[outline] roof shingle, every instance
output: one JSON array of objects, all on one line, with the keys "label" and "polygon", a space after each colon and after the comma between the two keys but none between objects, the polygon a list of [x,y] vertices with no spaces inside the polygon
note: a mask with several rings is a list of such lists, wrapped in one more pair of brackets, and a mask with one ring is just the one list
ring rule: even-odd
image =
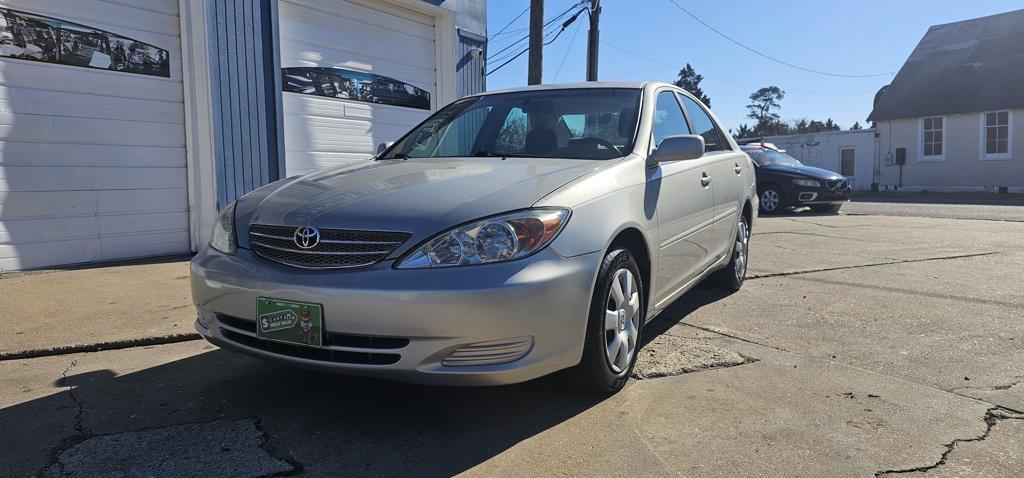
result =
[{"label": "roof shingle", "polygon": [[890,85],[882,88],[876,96],[874,109],[867,119],[873,121],[1024,107],[1024,9],[1005,13],[931,27],[919,43]]}]

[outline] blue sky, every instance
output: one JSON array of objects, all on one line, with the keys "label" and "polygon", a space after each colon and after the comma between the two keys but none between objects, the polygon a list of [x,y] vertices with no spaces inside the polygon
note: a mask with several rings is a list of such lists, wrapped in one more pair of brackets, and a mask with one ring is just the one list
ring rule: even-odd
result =
[{"label": "blue sky", "polygon": [[[833,118],[845,129],[858,120],[863,126],[875,92],[893,77],[839,78],[804,72],[767,60],[732,43],[693,20],[667,0],[602,0],[601,39],[599,80],[647,80],[672,81],[687,61],[706,79],[700,85],[711,98],[713,111],[731,128],[748,121],[745,117],[749,94],[760,86],[776,85],[787,91],[780,113],[784,120]],[[871,0],[826,2],[787,0],[767,2],[676,0],[679,4],[724,33],[771,56],[810,69],[842,74],[860,75],[896,72],[930,26],[1024,8],[1024,1],[992,0],[974,1],[952,0]],[[544,50],[544,83],[584,81],[588,23],[584,13],[576,23],[580,25],[573,42],[575,23]],[[488,0],[488,35],[493,35],[529,5],[529,0]],[[527,54],[487,77],[488,90],[527,84]],[[549,18],[575,4],[577,0],[545,0],[545,17]],[[491,55],[527,33],[523,31],[497,37],[488,45]],[[528,12],[507,29],[525,29],[528,25]],[[500,62],[489,62],[488,69],[498,66]],[[518,45],[507,53],[520,50]]]}]

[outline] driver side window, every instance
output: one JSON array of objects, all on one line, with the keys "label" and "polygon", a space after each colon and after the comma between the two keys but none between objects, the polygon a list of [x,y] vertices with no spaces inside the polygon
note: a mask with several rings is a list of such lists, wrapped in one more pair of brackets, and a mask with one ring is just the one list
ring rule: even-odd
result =
[{"label": "driver side window", "polygon": [[672,91],[662,91],[658,95],[656,100],[654,120],[652,130],[653,139],[652,143],[655,150],[664,139],[671,136],[686,135],[692,134],[681,108]]}]

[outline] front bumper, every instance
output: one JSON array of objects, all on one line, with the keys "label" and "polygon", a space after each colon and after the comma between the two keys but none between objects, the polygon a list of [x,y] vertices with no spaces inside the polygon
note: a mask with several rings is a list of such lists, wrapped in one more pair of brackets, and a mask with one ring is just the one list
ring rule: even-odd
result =
[{"label": "front bumper", "polygon": [[[191,262],[192,296],[200,317],[195,327],[209,341],[224,348],[304,367],[415,383],[453,385],[498,385],[525,381],[577,364],[580,360],[593,285],[601,257],[598,252],[565,259],[549,248],[529,258],[508,263],[438,269],[395,270],[390,260],[359,270],[314,271],[297,269],[265,260],[243,248],[234,255],[227,255],[207,248]],[[323,304],[325,332],[360,338],[384,338],[404,346],[384,350],[367,346],[365,341],[350,341],[313,350],[296,346],[265,346],[246,325],[256,321],[256,300],[259,296]],[[526,355],[507,363],[476,365],[445,365],[446,357],[466,357],[466,345],[493,342],[497,350],[469,347],[469,356],[501,355],[504,344],[531,339]]]},{"label": "front bumper", "polygon": [[790,205],[795,207],[806,206],[821,204],[840,204],[849,201],[851,189],[847,188],[832,190],[823,187],[817,188],[810,188],[793,185],[790,191],[785,192],[792,200]]}]

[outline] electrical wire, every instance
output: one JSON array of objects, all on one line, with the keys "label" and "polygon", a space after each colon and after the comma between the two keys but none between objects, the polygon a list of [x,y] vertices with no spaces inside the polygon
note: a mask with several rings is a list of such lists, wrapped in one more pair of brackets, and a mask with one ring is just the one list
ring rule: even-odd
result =
[{"label": "electrical wire", "polygon": [[[561,24],[561,27],[552,39],[542,43],[546,46],[554,42],[570,25],[576,21],[581,13],[590,9],[586,8],[582,8]],[[527,47],[497,67],[486,73],[485,76],[488,76],[505,66],[529,51],[529,48]],[[577,6],[583,3],[582,1],[574,5]],[[558,16],[564,16],[564,13]]]},{"label": "electrical wire", "polygon": [[510,26],[514,23],[520,18],[527,12],[529,11],[530,7],[528,6],[510,21],[506,24],[496,33],[490,36],[489,40],[493,40],[496,37],[500,35]]},{"label": "electrical wire", "polygon": [[574,44],[576,38],[583,22],[577,23],[577,24],[572,37],[570,43],[565,52],[554,77],[553,82],[557,82],[558,78],[568,56]]},{"label": "electrical wire", "polygon": [[[640,59],[675,69],[680,67],[677,65],[673,65],[666,62],[651,58],[610,43],[602,39],[600,43]],[[786,88],[786,92],[810,94],[835,95],[863,94],[876,93],[872,91],[818,91],[791,89]],[[764,86],[756,84],[737,81],[709,75],[701,73],[701,77],[726,83],[757,88]]]},{"label": "electrical wire", "polygon": [[[555,22],[566,16],[573,10],[577,8],[588,0],[581,0],[579,1],[557,15],[545,22],[543,26],[545,29]],[[527,34],[493,54],[487,59],[490,61],[501,61],[495,58],[502,53],[512,48],[516,45],[529,38],[529,34]]]},{"label": "electrical wire", "polygon": [[822,71],[804,67],[782,60],[767,54],[745,44],[731,37],[707,23],[681,5],[675,0],[667,0],[677,8],[705,27],[734,44],[768,60],[802,71],[826,76],[848,78],[872,78],[877,77],[890,76],[894,74],[893,72],[870,74],[842,74]]}]

